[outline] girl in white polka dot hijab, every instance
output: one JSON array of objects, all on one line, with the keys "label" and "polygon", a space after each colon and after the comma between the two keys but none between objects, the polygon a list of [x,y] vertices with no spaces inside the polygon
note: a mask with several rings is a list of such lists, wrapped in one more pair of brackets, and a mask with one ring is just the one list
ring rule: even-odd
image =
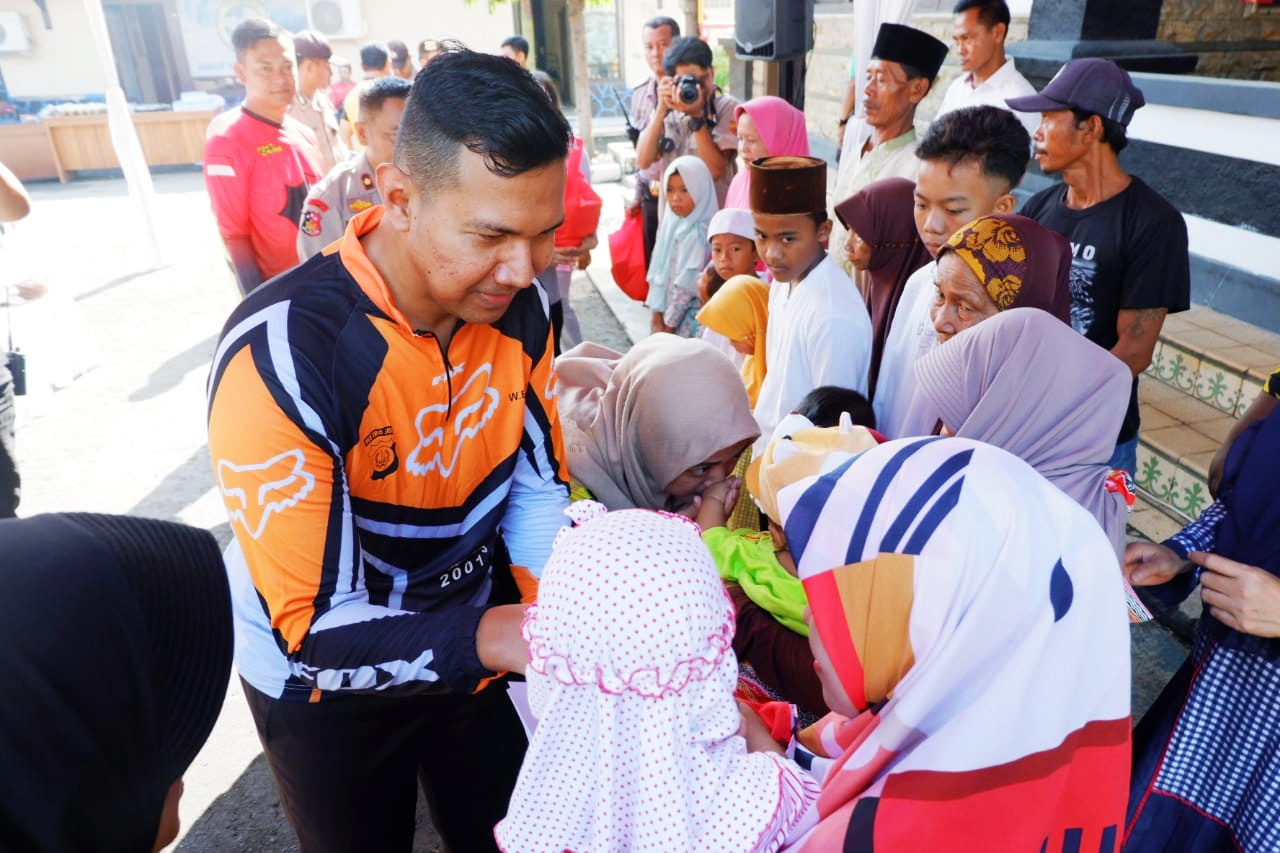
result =
[{"label": "girl in white polka dot hijab", "polygon": [[539,720],[506,816],[494,830],[500,848],[511,853],[605,853],[609,851],[716,851],[774,851],[812,825],[818,784],[791,761],[772,751],[749,752],[734,691],[737,679],[732,606],[696,525],[683,517],[637,509],[606,512],[601,504],[581,500],[567,511],[580,525],[560,533],[541,579],[538,603],[528,609],[523,632],[531,647],[527,670],[529,705]]}]

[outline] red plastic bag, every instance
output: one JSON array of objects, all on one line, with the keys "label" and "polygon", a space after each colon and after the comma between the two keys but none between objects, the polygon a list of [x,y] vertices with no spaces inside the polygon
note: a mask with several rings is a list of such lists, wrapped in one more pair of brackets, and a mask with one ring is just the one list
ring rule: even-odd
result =
[{"label": "red plastic bag", "polygon": [[565,219],[561,227],[556,231],[554,243],[557,248],[575,249],[597,231],[603,201],[593,188],[582,171],[583,141],[575,137],[574,145],[569,154],[566,165],[566,183],[564,199]]},{"label": "red plastic bag", "polygon": [[628,209],[621,228],[609,236],[609,244],[613,277],[620,289],[634,300],[643,302],[647,297],[648,291],[647,272],[644,254],[644,235],[641,209],[639,205]]}]

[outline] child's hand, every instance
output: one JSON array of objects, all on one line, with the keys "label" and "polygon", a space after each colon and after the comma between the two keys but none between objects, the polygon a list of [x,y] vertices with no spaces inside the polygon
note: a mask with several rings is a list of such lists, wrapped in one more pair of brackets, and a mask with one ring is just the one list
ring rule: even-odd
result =
[{"label": "child's hand", "polygon": [[672,333],[672,328],[666,325],[664,321],[663,314],[659,312],[653,312],[651,322],[651,334]]},{"label": "child's hand", "polygon": [[739,700],[738,702],[742,723],[739,734],[746,740],[748,752],[759,752],[768,751],[784,755],[782,747],[773,737],[763,721],[751,706]]},{"label": "child's hand", "polygon": [[707,487],[699,497],[695,497],[694,502],[695,513],[692,517],[703,530],[725,526],[740,491],[741,479],[736,477],[729,477]]},{"label": "child's hand", "polygon": [[697,285],[698,293],[700,302],[704,305],[710,300],[710,289],[711,277],[713,274],[713,269],[709,266],[699,275]]}]

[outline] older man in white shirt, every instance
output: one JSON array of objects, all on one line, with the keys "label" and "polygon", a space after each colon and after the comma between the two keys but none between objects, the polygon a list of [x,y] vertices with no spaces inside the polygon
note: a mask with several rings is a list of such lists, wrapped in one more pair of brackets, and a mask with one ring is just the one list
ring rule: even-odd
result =
[{"label": "older man in white shirt", "polygon": [[[959,0],[954,7],[953,37],[962,72],[950,85],[935,118],[964,107],[987,105],[1008,109],[1004,99],[1035,94],[1035,89],[1017,70],[1013,60],[1005,56],[1004,45],[1010,21],[1010,12],[1005,0]],[[1034,113],[1015,113],[1031,135],[1035,132],[1038,120]]]}]

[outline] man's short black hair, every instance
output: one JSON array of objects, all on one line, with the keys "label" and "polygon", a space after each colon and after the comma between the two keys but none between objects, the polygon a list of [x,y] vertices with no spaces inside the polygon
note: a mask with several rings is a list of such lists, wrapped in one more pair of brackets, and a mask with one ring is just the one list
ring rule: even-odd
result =
[{"label": "man's short black hair", "polygon": [[985,28],[990,29],[1001,23],[1006,26],[1006,32],[1011,20],[1010,10],[1005,0],[958,0],[953,9],[954,14],[959,15],[971,9],[978,9],[977,18]]},{"label": "man's short black hair", "polygon": [[1092,116],[1097,115],[1102,124],[1103,132],[1102,141],[1110,145],[1114,152],[1118,155],[1128,145],[1126,126],[1098,114],[1075,108],[1071,108],[1077,128]]},{"label": "man's short black hair", "polygon": [[676,20],[668,16],[656,16],[646,21],[641,29],[657,29],[663,27],[669,28],[672,38],[678,38],[681,32],[679,25]]},{"label": "man's short black hair", "polygon": [[455,48],[442,54],[420,71],[407,101],[395,149],[395,163],[406,170],[416,186],[423,190],[452,187],[457,177],[459,156],[463,147],[484,157],[488,170],[503,177],[512,177],[566,159],[573,132],[564,116],[554,108],[543,89],[526,70],[504,57]]},{"label": "man's short black hair", "polygon": [[514,35],[507,38],[501,43],[501,47],[506,48],[510,48],[518,52],[522,53],[527,57],[529,53],[529,41],[520,35]]},{"label": "man's short black hair", "polygon": [[694,37],[677,37],[665,53],[663,63],[667,75],[674,75],[676,66],[694,64],[705,70],[713,66],[713,58],[711,48],[706,42]]},{"label": "man's short black hair", "polygon": [[367,71],[375,71],[385,68],[389,60],[390,55],[386,45],[378,42],[370,42],[360,48],[360,57],[362,68]]},{"label": "man's short black hair", "polygon": [[264,18],[247,18],[235,27],[232,33],[232,44],[235,51],[237,61],[243,61],[244,53],[260,41],[267,39],[275,40],[287,36],[286,32],[276,24]]},{"label": "man's short black hair", "polygon": [[916,154],[921,161],[944,160],[954,167],[964,162],[976,162],[985,177],[997,177],[1008,184],[1010,190],[1017,186],[1022,179],[1030,159],[1031,142],[1029,133],[1011,111],[986,105],[958,109],[935,119],[918,143]]},{"label": "man's short black hair", "polygon": [[841,414],[845,412],[849,414],[853,424],[875,429],[876,423],[875,413],[870,403],[864,395],[855,390],[836,386],[821,386],[812,390],[802,398],[795,411],[806,418],[816,426],[828,428],[839,426]]},{"label": "man's short black hair", "polygon": [[407,100],[412,84],[406,79],[392,75],[378,78],[366,82],[361,91],[359,98],[359,119],[364,122],[371,116],[381,110],[386,100],[393,98]]}]

